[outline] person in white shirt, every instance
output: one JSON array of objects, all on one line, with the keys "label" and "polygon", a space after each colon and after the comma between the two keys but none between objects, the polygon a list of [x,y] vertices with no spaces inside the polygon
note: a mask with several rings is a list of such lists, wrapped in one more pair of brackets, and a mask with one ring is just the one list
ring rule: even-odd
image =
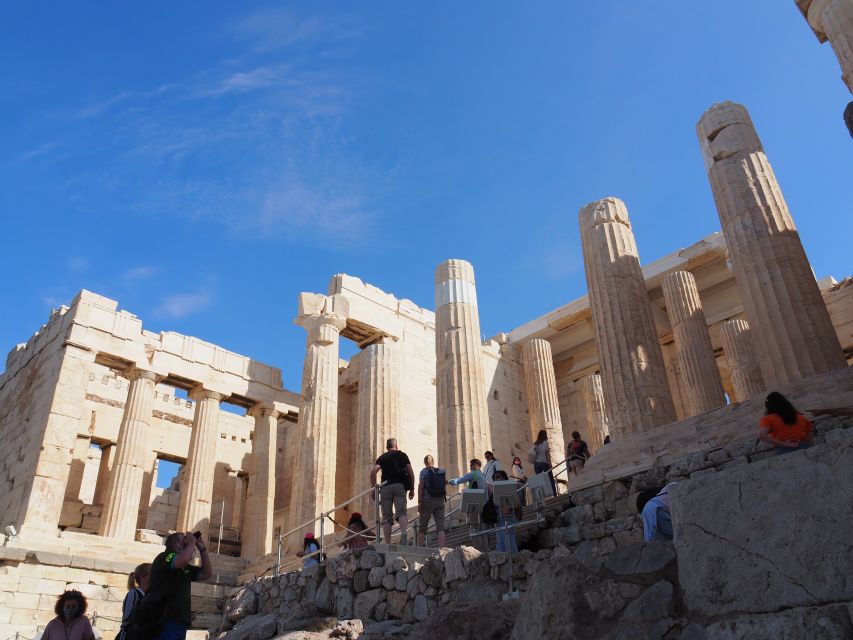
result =
[{"label": "person in white shirt", "polygon": [[495,471],[503,470],[501,463],[495,458],[492,451],[486,451],[484,455],[486,462],[483,472],[488,484],[492,482]]}]

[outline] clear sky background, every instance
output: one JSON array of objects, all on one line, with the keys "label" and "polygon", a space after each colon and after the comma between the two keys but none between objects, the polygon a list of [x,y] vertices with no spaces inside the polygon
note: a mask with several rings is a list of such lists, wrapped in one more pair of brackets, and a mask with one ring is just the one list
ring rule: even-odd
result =
[{"label": "clear sky background", "polygon": [[432,309],[434,268],[447,257],[464,258],[475,264],[483,334],[507,331],[585,293],[576,211],[588,201],[615,194],[627,203],[644,264],[692,243],[720,227],[693,128],[704,110],[716,101],[735,100],[749,107],[818,277],[853,273],[853,145],[840,116],[849,98],[830,47],[818,43],[791,0],[626,1],[558,2],[167,3],[163,2],[6,2],[0,9],[0,209],[2,217],[0,349],[26,341],[55,308],[84,287],[110,297],[142,318],[146,328],[191,334],[282,368],[286,387],[299,390],[305,331],[293,325],[298,291],[325,291],[331,274],[343,271]]}]

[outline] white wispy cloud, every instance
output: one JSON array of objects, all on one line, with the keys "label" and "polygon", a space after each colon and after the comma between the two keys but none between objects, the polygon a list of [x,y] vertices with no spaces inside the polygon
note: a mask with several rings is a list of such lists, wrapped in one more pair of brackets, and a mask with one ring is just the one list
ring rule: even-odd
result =
[{"label": "white wispy cloud", "polygon": [[304,16],[288,8],[278,7],[257,10],[236,24],[233,30],[234,35],[243,39],[251,44],[254,51],[268,51],[287,48],[300,44],[322,42],[339,42],[362,37],[364,32],[362,25],[350,16],[342,15],[331,16],[327,15],[318,15]]},{"label": "white wispy cloud", "polygon": [[57,141],[44,143],[35,148],[20,154],[16,160],[20,163],[25,162],[44,156],[48,154],[60,145]]},{"label": "white wispy cloud", "polygon": [[157,267],[149,265],[143,265],[126,269],[121,276],[122,280],[129,281],[135,281],[149,278],[157,274],[159,270]]},{"label": "white wispy cloud", "polygon": [[161,318],[166,318],[179,319],[204,310],[209,307],[213,296],[208,292],[204,291],[198,292],[169,295],[162,298],[159,305],[154,309],[154,316]]},{"label": "white wispy cloud", "polygon": [[89,267],[90,263],[89,259],[83,256],[77,256],[71,258],[67,260],[65,264],[68,269],[75,272],[79,272],[84,271]]}]

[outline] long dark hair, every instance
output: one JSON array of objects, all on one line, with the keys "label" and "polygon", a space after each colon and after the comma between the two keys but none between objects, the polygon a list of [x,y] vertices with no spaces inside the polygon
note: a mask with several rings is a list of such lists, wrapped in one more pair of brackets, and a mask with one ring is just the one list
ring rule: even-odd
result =
[{"label": "long dark hair", "polygon": [[790,425],[796,423],[798,413],[795,407],[779,392],[771,392],[767,397],[765,403],[766,415],[774,414],[779,415],[783,422]]},{"label": "long dark hair", "polygon": [[84,595],[80,591],[74,590],[68,590],[61,594],[57,600],[54,609],[56,616],[61,619],[63,616],[63,607],[65,603],[72,600],[78,602],[78,613],[77,618],[85,614],[87,607],[87,601]]},{"label": "long dark hair", "polygon": [[360,527],[360,531],[364,531],[368,528],[364,521],[359,513],[353,513],[351,516],[347,526],[347,528],[355,532],[354,526]]},{"label": "long dark hair", "polygon": [[546,440],[548,438],[546,430],[540,430],[537,437],[535,444],[540,444]]},{"label": "long dark hair", "polygon": [[303,551],[308,554],[309,548],[311,544],[315,544],[319,549],[319,544],[314,536],[304,538],[304,544]]}]

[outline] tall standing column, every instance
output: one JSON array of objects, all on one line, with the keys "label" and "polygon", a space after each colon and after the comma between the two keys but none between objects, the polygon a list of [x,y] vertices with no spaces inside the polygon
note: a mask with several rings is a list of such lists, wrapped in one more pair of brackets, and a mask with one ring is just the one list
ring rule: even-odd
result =
[{"label": "tall standing column", "polygon": [[674,421],[676,417],[661,350],[639,261],[637,249],[626,207],[621,200],[612,197],[593,202],[581,208],[579,214],[585,268],[611,436],[620,437],[637,432],[643,432]]},{"label": "tall standing column", "polygon": [[[277,450],[277,433],[279,412],[275,410],[272,404],[262,403],[252,408],[250,413],[255,419],[245,510],[243,521],[246,525],[241,530],[242,542],[241,557],[252,558],[265,555],[272,551],[275,489],[275,465]],[[238,478],[235,494],[235,511],[242,498],[242,478]]]},{"label": "tall standing column", "polygon": [[604,439],[609,433],[608,419],[606,413],[604,396],[602,385],[601,376],[596,373],[584,377],[580,382],[586,412],[587,422],[590,431],[585,435],[592,453],[603,444]]},{"label": "tall standing column", "polygon": [[747,318],[753,330],[753,341],[764,379],[773,388],[816,374],[847,367],[839,342],[793,221],[747,110],[742,105],[726,102],[716,104],[705,112],[697,125],[698,135],[739,292]]},{"label": "tall standing column", "polygon": [[103,506],[105,502],[111,474],[115,459],[116,448],[115,444],[106,444],[101,446],[101,458],[98,471],[94,495],[92,501],[93,505]]},{"label": "tall standing column", "polygon": [[475,457],[481,458],[485,450],[490,449],[490,430],[484,372],[481,357],[481,337],[473,266],[468,261],[452,259],[439,264],[435,274],[436,295],[436,374],[439,465],[448,469],[452,475],[468,469],[468,460]]},{"label": "tall standing column", "polygon": [[680,367],[681,379],[685,391],[688,417],[698,415],[725,404],[725,394],[717,365],[705,316],[694,277],[688,271],[677,271],[667,275],[663,280],[662,287],[671,324]]},{"label": "tall standing column", "polygon": [[135,369],[127,374],[130,384],[116,447],[116,455],[106,494],[100,522],[100,535],[125,540],[134,540],[137,527],[146,465],[150,451],[149,425],[152,418],[154,391],[156,376],[154,372]]},{"label": "tall standing column", "polygon": [[[358,390],[358,406],[356,434],[354,444],[356,453],[353,468],[353,482],[351,496],[369,488],[368,473],[377,457],[385,451],[387,439],[398,435],[400,406],[400,377],[397,346],[389,337],[366,347],[361,358],[361,367]],[[368,497],[358,502],[355,508],[363,513],[369,513],[370,498]]]},{"label": "tall standing column", "polygon": [[218,421],[222,394],[198,386],[188,395],[196,402],[186,467],[180,483],[180,499],[176,527],[178,531],[200,531],[207,540],[209,531],[213,496],[214,474],[216,462],[216,446],[218,438]]},{"label": "tall standing column", "polygon": [[[297,446],[291,498],[289,530],[334,508],[337,440],[337,419],[340,331],[345,327],[348,311],[347,300],[339,295],[327,297],[304,294],[300,298],[300,314],[295,321],[307,331],[307,346],[302,378],[302,402],[297,425]],[[290,541],[291,546],[300,542],[296,533]],[[305,526],[305,531],[314,531],[314,524]]]},{"label": "tall standing column", "polygon": [[550,342],[543,339],[533,339],[523,344],[522,351],[530,419],[531,433],[534,439],[540,430],[546,430],[553,463],[555,464],[565,458],[566,452],[559,405],[557,388]]},{"label": "tall standing column", "polygon": [[748,322],[740,319],[726,321],[720,325],[721,338],[724,352],[729,365],[735,397],[733,401],[742,402],[750,399],[766,390],[762,375],[753,351],[751,332]]},{"label": "tall standing column", "polygon": [[851,93],[853,93],[853,4],[848,0],[795,0],[820,42],[829,41],[842,69],[842,79]]}]

